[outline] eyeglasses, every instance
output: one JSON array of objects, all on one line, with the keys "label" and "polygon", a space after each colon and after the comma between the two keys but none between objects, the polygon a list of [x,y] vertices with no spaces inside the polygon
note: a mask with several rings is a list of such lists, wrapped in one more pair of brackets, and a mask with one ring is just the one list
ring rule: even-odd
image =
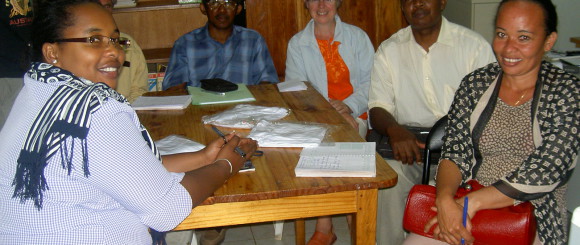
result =
[{"label": "eyeglasses", "polygon": [[101,5],[106,9],[109,10],[113,10],[114,6],[114,4],[112,3],[109,3]]},{"label": "eyeglasses", "polygon": [[310,4],[311,3],[318,4],[319,2],[330,3],[334,3],[337,1],[335,0],[308,0],[306,1]]},{"label": "eyeglasses", "polygon": [[89,43],[91,47],[102,49],[106,48],[108,45],[112,44],[116,48],[121,49],[125,49],[129,48],[130,44],[130,40],[126,38],[114,38],[106,36],[98,35],[93,36],[80,38],[76,38],[58,39],[54,42],[80,42]]},{"label": "eyeglasses", "polygon": [[215,10],[219,8],[220,6],[224,6],[226,10],[233,10],[236,8],[237,4],[237,2],[233,0],[210,0],[207,5],[210,9]]}]

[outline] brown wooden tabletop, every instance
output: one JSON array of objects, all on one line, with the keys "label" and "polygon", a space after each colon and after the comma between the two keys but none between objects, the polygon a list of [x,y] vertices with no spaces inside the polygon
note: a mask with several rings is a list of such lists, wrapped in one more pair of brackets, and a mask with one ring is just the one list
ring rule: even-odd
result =
[{"label": "brown wooden tabletop", "polygon": [[[377,198],[377,189],[392,187],[397,183],[397,175],[377,153],[377,178],[295,178],[294,169],[298,161],[301,148],[259,148],[264,152],[264,156],[251,158],[257,170],[253,172],[244,172],[231,177],[226,183],[192,212],[175,230],[180,230],[232,225],[291,219],[297,219],[327,215],[350,213],[355,213],[356,229],[353,230],[353,241],[357,244],[375,244]],[[280,93],[274,84],[247,86],[257,100],[251,104],[266,106],[274,106],[288,108],[292,113],[282,120],[293,121],[323,123],[329,125],[330,129],[325,141],[342,142],[360,142],[364,141],[358,134],[310,84],[306,91]],[[218,137],[209,126],[202,123],[201,119],[203,115],[214,114],[235,106],[235,104],[191,106],[183,110],[175,111],[138,111],[140,120],[156,141],[174,133],[204,144]],[[157,95],[172,95],[185,93],[184,87],[171,91],[158,92]],[[297,244],[304,244],[303,227],[297,227]],[[243,135],[247,135],[249,130],[235,129]],[[232,128],[219,128],[225,133],[232,132]]]}]

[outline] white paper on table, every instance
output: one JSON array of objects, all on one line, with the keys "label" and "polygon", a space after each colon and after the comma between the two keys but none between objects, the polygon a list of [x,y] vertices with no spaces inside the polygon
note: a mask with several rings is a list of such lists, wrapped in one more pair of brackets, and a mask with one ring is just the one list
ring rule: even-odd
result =
[{"label": "white paper on table", "polygon": [[291,80],[288,81],[277,83],[278,88],[280,92],[286,92],[299,91],[306,90],[307,88],[306,84],[302,81],[290,81]]},{"label": "white paper on table", "polygon": [[260,121],[252,130],[248,136],[248,137],[258,141],[259,147],[307,147],[318,146],[322,141],[327,131],[327,127],[321,125],[297,123],[285,122],[278,122]]},{"label": "white paper on table", "polygon": [[135,110],[170,110],[183,109],[187,107],[191,103],[191,99],[192,99],[190,95],[183,95],[179,96],[141,96],[136,99],[130,106]]},{"label": "white paper on table", "polygon": [[240,104],[232,108],[213,115],[207,115],[202,117],[203,124],[210,124],[223,127],[238,128],[242,128],[249,129],[254,127],[258,121],[264,120],[275,121],[283,118],[289,114],[289,109],[278,107],[273,107],[259,106],[247,104]]},{"label": "white paper on table", "polygon": [[376,177],[376,169],[375,142],[338,142],[331,146],[306,147],[302,150],[299,161],[295,169],[295,173],[297,177]]},{"label": "white paper on table", "polygon": [[204,148],[204,145],[179,135],[170,135],[155,142],[155,144],[161,155],[168,155],[186,152],[195,152],[200,150]]}]

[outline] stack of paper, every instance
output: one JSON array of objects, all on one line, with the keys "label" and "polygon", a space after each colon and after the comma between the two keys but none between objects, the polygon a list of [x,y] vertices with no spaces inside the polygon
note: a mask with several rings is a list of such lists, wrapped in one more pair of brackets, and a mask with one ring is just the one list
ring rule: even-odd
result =
[{"label": "stack of paper", "polygon": [[376,177],[375,142],[351,142],[347,143],[337,143],[333,146],[323,146],[304,148],[301,153],[299,161],[295,169],[295,173],[297,177]]},{"label": "stack of paper", "polygon": [[131,105],[134,110],[170,110],[183,109],[187,107],[191,102],[191,95],[182,95],[180,96],[141,96],[136,99]]},{"label": "stack of paper", "polygon": [[313,147],[317,146],[321,143],[325,136],[327,129],[324,125],[286,122],[278,122],[260,121],[252,130],[248,136],[249,137],[257,141],[260,147]]},{"label": "stack of paper", "polygon": [[306,84],[304,82],[300,81],[287,81],[279,83],[278,82],[277,86],[280,92],[289,92],[306,90],[307,88]]},{"label": "stack of paper", "polygon": [[217,93],[203,90],[199,87],[193,87],[189,86],[188,89],[189,94],[192,96],[192,104],[195,105],[220,104],[225,103],[234,103],[256,101],[252,94],[247,88],[245,84],[238,84],[238,90],[230,92],[222,93]]},{"label": "stack of paper", "polygon": [[196,152],[203,149],[205,147],[204,145],[187,138],[183,136],[177,135],[170,135],[160,140],[155,142],[157,148],[161,155],[168,155],[186,152]]},{"label": "stack of paper", "polygon": [[233,108],[211,115],[207,115],[202,117],[203,124],[210,124],[223,127],[242,128],[251,129],[259,122],[263,120],[273,121],[281,119],[285,117],[289,114],[289,109],[278,107],[273,107],[259,106],[247,104],[238,104]]},{"label": "stack of paper", "polygon": [[115,3],[115,8],[120,8],[135,7],[136,5],[136,1],[134,0],[118,0],[116,4]]},{"label": "stack of paper", "polygon": [[178,3],[181,4],[197,3],[201,3],[203,1],[201,0],[179,0]]}]

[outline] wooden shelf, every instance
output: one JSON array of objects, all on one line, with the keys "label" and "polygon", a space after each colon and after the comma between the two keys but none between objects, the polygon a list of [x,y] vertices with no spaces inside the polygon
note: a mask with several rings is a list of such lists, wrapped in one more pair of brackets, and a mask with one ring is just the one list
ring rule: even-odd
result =
[{"label": "wooden shelf", "polygon": [[142,50],[145,57],[147,63],[168,63],[171,53],[172,48],[160,48],[156,49],[146,49]]},{"label": "wooden shelf", "polygon": [[123,8],[118,8],[114,9],[114,13],[138,12],[156,10],[176,9],[183,8],[199,8],[199,3],[183,4],[179,4],[177,0],[158,0],[156,1],[145,1],[143,2],[139,1],[135,7]]},{"label": "wooden shelf", "polygon": [[579,48],[580,48],[580,37],[571,37],[570,40],[571,42],[575,43],[576,47]]}]

